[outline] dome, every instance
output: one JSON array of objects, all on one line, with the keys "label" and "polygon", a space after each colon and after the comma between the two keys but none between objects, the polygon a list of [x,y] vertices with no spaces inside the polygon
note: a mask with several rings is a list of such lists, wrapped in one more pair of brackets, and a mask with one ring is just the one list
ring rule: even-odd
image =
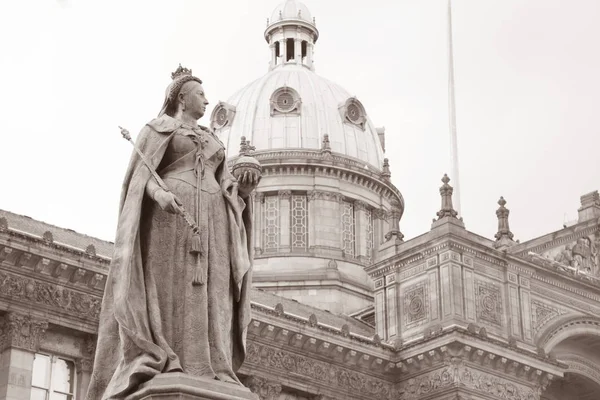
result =
[{"label": "dome", "polygon": [[310,12],[308,8],[304,4],[299,1],[293,0],[287,0],[276,7],[273,12],[270,19],[270,23],[274,24],[282,20],[287,20],[291,19],[296,20],[302,20],[308,22],[312,24],[313,20]]},{"label": "dome", "polygon": [[345,156],[359,161],[372,171],[381,171],[383,160],[383,149],[376,129],[370,121],[362,104],[342,87],[319,76],[304,65],[289,64],[272,70],[236,93],[225,103],[218,104],[213,112],[212,123],[219,137],[225,144],[229,157],[237,156],[242,135],[259,151],[270,151],[296,149],[320,150],[324,144],[325,135],[328,135],[329,145],[332,153]]}]

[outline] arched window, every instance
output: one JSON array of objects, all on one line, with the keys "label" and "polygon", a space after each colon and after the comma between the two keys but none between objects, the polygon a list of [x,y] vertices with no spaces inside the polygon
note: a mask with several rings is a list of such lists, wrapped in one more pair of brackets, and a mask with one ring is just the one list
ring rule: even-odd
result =
[{"label": "arched window", "polygon": [[302,41],[301,44],[301,52],[302,58],[305,58],[307,55],[307,41]]},{"label": "arched window", "polygon": [[294,48],[295,41],[293,38],[290,38],[286,39],[286,61],[293,60],[294,58],[294,53],[295,55]]}]

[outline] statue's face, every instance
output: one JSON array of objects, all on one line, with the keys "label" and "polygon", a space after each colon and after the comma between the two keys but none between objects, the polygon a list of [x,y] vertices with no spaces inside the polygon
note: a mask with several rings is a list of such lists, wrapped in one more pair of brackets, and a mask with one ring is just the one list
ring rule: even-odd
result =
[{"label": "statue's face", "polygon": [[183,97],[182,99],[185,104],[185,110],[184,112],[192,116],[196,119],[201,118],[205,113],[206,107],[209,103],[206,98],[204,90],[201,84],[195,81],[191,81],[184,84],[181,91],[183,92]]}]

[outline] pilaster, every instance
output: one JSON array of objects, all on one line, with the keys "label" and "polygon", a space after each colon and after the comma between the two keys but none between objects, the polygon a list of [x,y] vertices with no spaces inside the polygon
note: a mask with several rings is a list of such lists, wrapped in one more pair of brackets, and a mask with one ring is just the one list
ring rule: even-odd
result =
[{"label": "pilaster", "polygon": [[0,399],[21,400],[30,400],[31,392],[31,384],[34,355],[43,339],[48,325],[46,321],[34,319],[29,316],[12,312],[5,315],[0,332]]},{"label": "pilaster", "polygon": [[290,228],[290,210],[291,190],[283,190],[278,192],[279,200],[279,221],[280,227],[279,232],[280,236],[279,247],[279,252],[290,252],[291,247]]},{"label": "pilaster", "polygon": [[[308,192],[308,199],[312,221],[319,221],[314,223],[309,223],[310,229],[309,237],[311,248],[318,250],[321,254],[325,254],[336,257],[341,257],[342,253],[340,239],[342,237],[341,224],[341,207],[342,197],[339,193],[316,190]],[[320,229],[314,229],[317,224]]]}]

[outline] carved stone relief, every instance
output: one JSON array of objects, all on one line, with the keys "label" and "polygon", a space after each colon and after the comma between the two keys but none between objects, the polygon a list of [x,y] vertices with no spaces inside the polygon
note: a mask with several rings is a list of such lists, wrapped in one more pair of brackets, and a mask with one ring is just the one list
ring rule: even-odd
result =
[{"label": "carved stone relief", "polygon": [[340,202],[344,199],[341,193],[330,192],[317,190],[313,190],[308,192],[308,199],[309,201],[320,200],[324,200],[331,201]]},{"label": "carved stone relief", "polygon": [[263,367],[278,371],[285,375],[296,374],[315,382],[315,389],[317,384],[347,391],[351,391],[363,396],[373,396],[378,399],[388,399],[392,391],[390,383],[373,377],[331,364],[311,359],[301,355],[292,353],[266,345],[255,343],[249,343],[246,359],[247,363],[255,368]]},{"label": "carved stone relief", "polygon": [[500,327],[502,326],[502,298],[500,288],[499,286],[493,283],[479,280],[476,280],[476,305],[477,321],[484,321]]},{"label": "carved stone relief", "polygon": [[85,318],[97,320],[99,316],[101,304],[101,298],[99,297],[64,288],[60,286],[38,281],[20,276],[0,271],[0,297],[23,301],[46,306],[56,308],[69,314]]},{"label": "carved stone relief", "polygon": [[250,376],[245,380],[245,384],[251,391],[259,396],[260,400],[278,400],[281,392],[282,388],[281,384],[274,382],[268,380],[264,378],[256,376]]},{"label": "carved stone relief", "polygon": [[555,318],[566,313],[566,311],[557,307],[551,305],[538,300],[531,300],[532,326],[534,335],[538,333],[542,327]]},{"label": "carved stone relief", "polygon": [[584,236],[579,238],[575,241],[553,249],[542,254],[542,256],[553,260],[568,267],[574,268],[576,271],[590,274],[596,277],[600,277],[600,240],[597,235]]},{"label": "carved stone relief", "polygon": [[419,325],[422,322],[426,322],[428,314],[428,304],[427,299],[429,298],[427,285],[424,281],[411,286],[405,289],[404,302],[404,315],[405,319],[404,323],[406,328],[409,329]]},{"label": "carved stone relief", "polygon": [[435,392],[452,386],[457,387],[461,387],[492,396],[497,399],[514,400],[535,400],[539,399],[539,395],[538,391],[521,384],[471,368],[460,360],[452,360],[451,364],[444,367],[408,380],[400,384],[397,395],[397,400],[416,400],[432,394]]}]

